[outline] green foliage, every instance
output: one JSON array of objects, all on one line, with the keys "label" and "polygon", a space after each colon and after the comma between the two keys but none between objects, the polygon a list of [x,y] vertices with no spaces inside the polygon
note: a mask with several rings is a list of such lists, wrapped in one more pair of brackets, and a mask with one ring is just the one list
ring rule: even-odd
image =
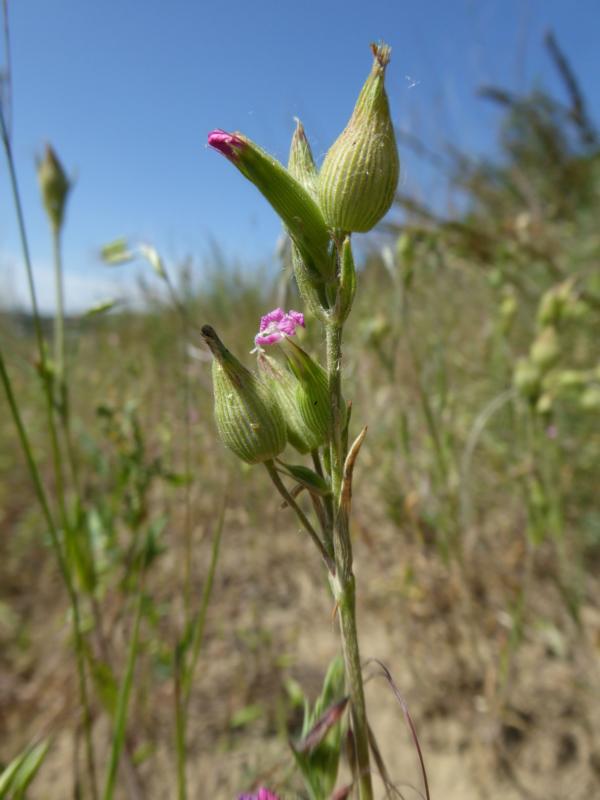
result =
[{"label": "green foliage", "polygon": [[50,741],[46,739],[34,746],[26,749],[14,759],[0,774],[0,800],[24,800],[26,791],[28,787],[35,777],[47,754],[50,746]]},{"label": "green foliage", "polygon": [[[342,724],[335,705],[343,701],[344,677],[344,663],[339,657],[331,662],[325,677],[321,693],[312,707],[304,696],[304,718],[299,743],[291,743],[292,750],[296,763],[302,774],[311,800],[328,800],[335,786],[342,747]],[[327,718],[328,712],[332,718],[330,722]],[[310,741],[311,734],[314,741]]]}]

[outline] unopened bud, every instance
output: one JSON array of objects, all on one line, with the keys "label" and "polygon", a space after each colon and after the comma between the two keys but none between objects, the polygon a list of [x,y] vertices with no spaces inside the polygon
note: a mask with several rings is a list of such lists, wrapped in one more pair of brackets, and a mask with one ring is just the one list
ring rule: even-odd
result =
[{"label": "unopened bud", "polygon": [[244,461],[251,464],[260,463],[274,458],[282,452],[286,444],[286,426],[276,399],[267,385],[242,365],[223,344],[212,327],[206,324],[202,329],[202,335],[213,355],[212,372],[217,430],[223,443]]},{"label": "unopened bud", "polygon": [[588,411],[600,411],[600,386],[592,385],[583,392],[580,398],[580,405],[583,410]]},{"label": "unopened bud", "polygon": [[291,144],[288,162],[288,170],[292,176],[304,187],[316,202],[318,194],[318,170],[303,126],[300,120],[296,117],[296,128],[293,135]]},{"label": "unopened bud", "polygon": [[208,144],[228,158],[246,178],[256,185],[282,220],[307,266],[316,271],[324,280],[332,280],[335,275],[335,260],[331,250],[329,232],[320,208],[307,190],[290,173],[283,165],[242,134],[215,130],[208,135]]},{"label": "unopened bud", "polygon": [[558,336],[555,328],[551,326],[542,329],[534,341],[531,347],[530,354],[531,359],[535,365],[544,371],[550,369],[557,361],[560,355],[560,346]]},{"label": "unopened bud", "polygon": [[314,270],[308,267],[295,244],[291,242],[291,255],[293,272],[299,292],[308,309],[317,317],[323,319],[325,310],[327,303],[325,291],[325,284]]},{"label": "unopened bud", "polygon": [[[326,301],[324,276],[309,262],[304,259],[300,250],[292,240],[291,248],[292,266],[298,289],[307,307],[317,316],[322,318]],[[317,201],[317,193],[318,171],[302,123],[297,118],[296,126],[291,143],[288,164],[288,170],[292,177],[299,182],[315,201]],[[332,272],[330,279],[334,277]]]},{"label": "unopened bud", "polygon": [[384,85],[385,70],[390,58],[390,46],[382,44],[372,46],[374,61],[372,70],[360,93],[353,113],[346,127],[326,155],[319,175],[319,194],[321,205],[326,221],[336,231],[347,232],[365,232],[371,230],[389,209],[393,201],[399,177],[399,161],[395,135]]},{"label": "unopened bud", "polygon": [[518,392],[524,397],[533,403],[539,398],[541,390],[541,376],[540,371],[537,365],[526,359],[521,359],[517,362],[513,376],[513,383]]},{"label": "unopened bud", "polygon": [[71,184],[56,154],[48,143],[45,148],[44,157],[37,160],[37,174],[42,197],[42,201],[52,227],[54,231],[58,231],[62,228],[67,197],[71,188]]}]

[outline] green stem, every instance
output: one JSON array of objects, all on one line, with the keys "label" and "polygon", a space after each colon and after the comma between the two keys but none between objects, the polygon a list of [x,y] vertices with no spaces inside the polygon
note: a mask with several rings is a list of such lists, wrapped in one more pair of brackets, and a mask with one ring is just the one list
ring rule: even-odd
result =
[{"label": "green stem", "polygon": [[46,404],[51,447],[60,515],[63,523],[66,519],[66,510],[64,502],[64,491],[63,472],[58,439],[54,417],[54,402],[52,394],[51,375],[47,360],[46,349],[43,335],[27,235],[10,140],[8,134],[3,110],[0,105],[0,129],[9,173],[13,204],[15,209],[20,240],[25,266],[28,286],[32,308],[32,315],[40,368]]},{"label": "green stem", "polygon": [[129,707],[129,702],[138,652],[139,634],[144,602],[145,563],[143,564],[136,606],[133,627],[130,643],[125,674],[119,690],[111,750],[106,772],[103,800],[112,800],[114,793],[118,766],[125,741],[127,719]]},{"label": "green stem", "polygon": [[188,707],[193,679],[199,656],[204,635],[205,622],[219,556],[221,537],[224,523],[226,504],[224,499],[213,539],[210,565],[203,589],[200,607],[194,623],[192,638],[190,663],[185,670],[182,681],[182,695],[184,706]]},{"label": "green stem", "polygon": [[342,349],[342,325],[330,320],[326,325],[327,367],[328,381],[332,412],[331,473],[335,515],[333,533],[335,564],[335,574],[329,578],[338,609],[347,686],[351,701],[351,716],[355,745],[360,800],[374,800],[370,769],[368,726],[356,622],[355,581],[352,570],[352,550],[347,509],[341,502],[341,495],[346,446],[343,441],[344,411],[341,389]]},{"label": "green stem", "polygon": [[59,395],[61,404],[63,399],[64,383],[66,379],[65,372],[65,348],[64,325],[64,286],[61,251],[60,230],[53,226],[52,231],[56,307],[54,318],[54,346],[55,372],[59,387]]},{"label": "green stem", "polygon": [[[332,495],[327,495],[324,499],[324,503],[328,526],[331,528],[333,523],[333,504]],[[318,448],[310,453],[311,454],[315,470],[321,478],[325,479],[325,476]]]},{"label": "green stem", "polygon": [[[190,662],[186,664],[184,650],[178,646],[175,652],[175,665],[174,669],[175,677],[175,738],[177,769],[177,794],[178,800],[187,800],[187,786],[186,767],[187,751],[186,746],[188,711],[189,702],[193,680],[203,640],[206,617],[212,590],[218,560],[226,506],[226,502],[224,498],[212,543],[211,561],[204,585],[199,609],[193,625]],[[187,639],[188,632],[186,628],[185,637]]]},{"label": "green stem", "polygon": [[177,796],[178,800],[187,800],[187,790],[186,761],[187,757],[186,746],[187,710],[183,701],[182,692],[181,669],[182,665],[180,659],[176,659],[175,668],[175,689],[174,693],[175,713],[175,738],[176,754],[177,776]]},{"label": "green stem", "polygon": [[[32,314],[44,395],[46,403],[46,409],[60,519],[65,535],[69,538],[71,529],[66,511],[62,461],[54,415],[54,402],[52,394],[52,380],[47,361],[46,350],[42,329],[27,235],[9,134],[2,105],[0,103],[0,133],[8,168],[13,203],[17,218],[17,223],[32,307]],[[63,554],[43,487],[19,413],[5,366],[2,360],[2,379],[21,442],[25,452],[30,473],[46,520],[51,522],[51,536],[58,546],[53,546],[71,603],[80,697],[83,710],[87,767],[93,800],[97,799],[96,770],[91,731],[92,719],[86,679],[84,644],[80,618],[78,597],[67,562]]]},{"label": "green stem", "polygon": [[87,764],[93,800],[97,798],[95,761],[91,736],[91,712],[85,668],[85,653],[78,596],[61,546],[58,532],[52,515],[38,468],[34,458],[28,436],[21,417],[1,350],[0,351],[0,377],[33,483],[36,496],[40,505],[49,532],[51,543],[70,602],[73,621],[73,629],[81,706],[83,710]]},{"label": "green stem", "polygon": [[285,501],[295,512],[303,526],[307,531],[318,549],[330,573],[334,570],[334,564],[331,557],[314,528],[300,507],[296,502],[283,483],[273,461],[269,460],[264,462],[266,468],[275,486]]}]

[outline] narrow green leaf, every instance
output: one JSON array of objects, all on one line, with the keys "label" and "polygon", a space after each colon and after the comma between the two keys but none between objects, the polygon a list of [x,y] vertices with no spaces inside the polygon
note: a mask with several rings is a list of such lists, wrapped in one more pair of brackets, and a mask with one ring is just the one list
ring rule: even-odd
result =
[{"label": "narrow green leaf", "polygon": [[118,265],[132,261],[135,257],[135,253],[129,249],[128,243],[125,238],[119,238],[101,248],[100,255],[103,261],[108,265]]},{"label": "narrow green leaf", "polygon": [[19,800],[24,797],[24,793],[34,778],[44,760],[50,745],[50,740],[46,739],[33,747],[27,749],[13,760],[0,775],[0,800],[8,800],[9,796],[15,800]]},{"label": "narrow green leaf", "polygon": [[260,718],[264,715],[264,707],[260,704],[250,704],[237,711],[231,718],[229,723],[231,728],[242,728]]},{"label": "narrow green leaf", "polygon": [[109,300],[102,301],[94,305],[87,310],[83,313],[84,318],[89,318],[97,316],[106,313],[114,308],[119,305],[120,301],[115,299],[107,299]]},{"label": "narrow green leaf", "polygon": [[289,465],[280,461],[279,464],[283,469],[281,471],[293,478],[299,483],[310,491],[321,496],[326,496],[331,494],[331,488],[325,480],[315,472],[309,468],[302,465]]},{"label": "narrow green leaf", "polygon": [[141,256],[146,259],[158,276],[163,279],[167,278],[164,264],[157,250],[152,246],[145,244],[140,244],[138,250]]}]

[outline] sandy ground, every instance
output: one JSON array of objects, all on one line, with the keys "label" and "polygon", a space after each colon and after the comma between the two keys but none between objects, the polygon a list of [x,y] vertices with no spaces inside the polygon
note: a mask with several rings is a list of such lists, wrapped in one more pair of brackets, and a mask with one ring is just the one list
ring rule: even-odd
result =
[{"label": "sandy ground", "polygon": [[[367,517],[367,497],[358,510],[354,531],[362,658],[383,660],[410,707],[426,760],[432,798],[443,800],[591,800],[600,796],[600,638],[599,583],[591,581],[585,592],[578,625],[569,615],[555,585],[553,553],[542,549],[534,559],[529,579],[523,637],[512,658],[506,657],[512,619],[506,607],[523,564],[524,548],[502,531],[473,548],[464,567],[445,565],[434,548],[412,540],[388,522]],[[292,722],[283,684],[291,676],[315,697],[327,665],[338,649],[338,636],[330,599],[316,555],[273,501],[261,529],[242,507],[228,510],[213,602],[190,711],[189,762],[190,797],[229,800],[258,781],[280,790],[282,798],[300,797],[283,787],[292,767],[281,727]],[[28,607],[30,635],[27,647],[5,651],[0,663],[1,756],[7,758],[15,745],[47,731],[53,734],[52,751],[29,796],[34,800],[72,797],[76,686],[67,656],[65,616],[55,602],[51,612],[39,604]],[[171,680],[166,679],[140,689],[130,736],[131,751],[145,749],[149,756],[139,767],[143,799],[175,797]],[[423,796],[423,788],[415,750],[397,700],[385,681],[375,676],[366,685],[370,717],[390,774],[404,798]],[[180,559],[176,546],[163,557],[158,592],[167,592]],[[244,726],[231,726],[239,709],[258,704],[263,711]],[[50,563],[38,578],[49,597],[59,595]],[[100,755],[109,735],[105,716],[94,727]],[[203,576],[208,552],[207,542],[198,543],[197,573]],[[125,633],[117,626],[111,634],[116,643]],[[367,675],[378,675],[375,663],[365,665]],[[25,600],[14,594],[16,607]],[[128,789],[120,797],[135,797]]]}]

